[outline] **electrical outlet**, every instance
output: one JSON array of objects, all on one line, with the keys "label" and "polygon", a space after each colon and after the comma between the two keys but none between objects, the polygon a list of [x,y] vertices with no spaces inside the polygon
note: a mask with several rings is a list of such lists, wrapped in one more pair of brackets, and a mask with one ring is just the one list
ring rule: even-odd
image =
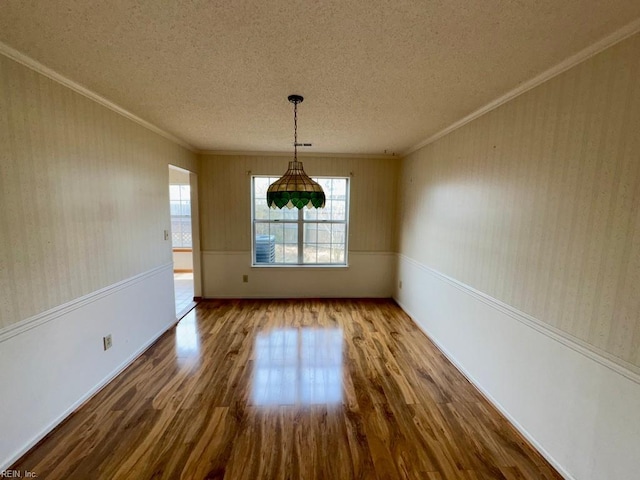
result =
[{"label": "electrical outlet", "polygon": [[164,230],[164,239],[165,241],[169,240],[169,232],[168,230]]},{"label": "electrical outlet", "polygon": [[242,279],[243,283],[248,283],[248,275],[243,275]]},{"label": "electrical outlet", "polygon": [[112,347],[112,335],[110,334],[104,337],[103,338],[103,346],[105,351]]},{"label": "electrical outlet", "polygon": [[402,281],[399,281],[399,289],[402,289]]}]

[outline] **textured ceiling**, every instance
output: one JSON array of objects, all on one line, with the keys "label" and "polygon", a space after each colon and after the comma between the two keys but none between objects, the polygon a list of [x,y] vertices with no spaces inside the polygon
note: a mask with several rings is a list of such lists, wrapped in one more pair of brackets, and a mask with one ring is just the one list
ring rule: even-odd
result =
[{"label": "textured ceiling", "polygon": [[462,118],[640,17],[639,0],[530,0],[348,1],[235,0],[226,2],[159,0],[138,1],[126,0],[4,0],[0,2],[0,41],[190,144],[197,150],[290,151],[292,139],[292,107],[285,98],[293,92],[306,96],[299,108],[299,141],[313,142],[312,152],[374,154],[404,152]]}]

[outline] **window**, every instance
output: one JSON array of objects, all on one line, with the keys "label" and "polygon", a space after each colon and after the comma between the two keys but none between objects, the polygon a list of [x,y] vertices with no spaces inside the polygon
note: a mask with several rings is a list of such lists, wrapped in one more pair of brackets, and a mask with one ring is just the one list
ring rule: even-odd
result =
[{"label": "window", "polygon": [[170,192],[171,226],[172,238],[172,244],[173,248],[192,248],[191,222],[191,212],[190,189],[190,185],[184,185],[172,184],[169,186]]},{"label": "window", "polygon": [[348,205],[349,199],[348,178],[314,178],[322,187],[326,196],[326,205],[323,209],[305,208],[298,210],[297,208],[269,209],[266,202],[266,195],[269,185],[280,177],[253,176],[252,181],[253,265],[347,265]]}]

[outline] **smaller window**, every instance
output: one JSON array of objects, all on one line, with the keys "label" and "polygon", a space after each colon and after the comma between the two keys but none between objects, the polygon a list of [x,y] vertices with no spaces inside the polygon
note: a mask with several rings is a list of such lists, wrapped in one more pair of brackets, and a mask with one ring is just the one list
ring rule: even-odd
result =
[{"label": "smaller window", "polygon": [[172,244],[173,248],[192,248],[191,221],[191,212],[190,185],[171,184],[169,187],[170,193],[171,226],[172,238]]},{"label": "smaller window", "polygon": [[299,265],[347,265],[347,257],[349,190],[348,177],[312,178],[321,185],[325,193],[326,199],[325,207],[321,209],[296,208],[270,209],[266,202],[266,194],[268,186],[279,178],[271,177],[253,176],[252,183],[253,265],[257,266],[276,265],[284,266]]}]

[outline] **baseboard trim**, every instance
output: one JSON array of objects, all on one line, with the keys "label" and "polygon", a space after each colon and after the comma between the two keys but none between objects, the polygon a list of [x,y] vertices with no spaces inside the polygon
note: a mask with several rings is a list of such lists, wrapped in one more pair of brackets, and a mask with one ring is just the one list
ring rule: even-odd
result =
[{"label": "baseboard trim", "polygon": [[398,253],[398,259],[408,263],[438,279],[445,282],[493,308],[509,316],[535,330],[612,370],[634,382],[640,384],[640,368],[613,355],[589,344],[530,315],[525,313],[466,284],[424,265],[409,257]]},{"label": "baseboard trim", "polygon": [[321,299],[329,300],[332,299],[370,299],[374,300],[379,299],[391,299],[396,300],[391,296],[387,295],[375,296],[357,296],[349,295],[341,296],[335,295],[301,296],[294,296],[290,295],[286,296],[262,295],[247,295],[243,296],[223,295],[215,296],[205,297],[201,300],[279,300],[298,300]]},{"label": "baseboard trim", "polygon": [[71,312],[86,305],[143,281],[164,271],[173,268],[173,263],[168,263],[103,288],[56,307],[28,318],[4,328],[0,332],[0,343],[20,334]]},{"label": "baseboard trim", "polygon": [[176,322],[180,321],[183,317],[184,317],[192,310],[197,306],[198,302],[198,301],[195,300],[191,302],[180,311],[176,316]]},{"label": "baseboard trim", "polygon": [[573,476],[563,468],[547,450],[543,448],[535,438],[500,404],[469,372],[465,367],[461,365],[453,355],[419,322],[415,319],[417,318],[404,304],[394,297],[394,299],[402,309],[405,312],[409,315],[414,323],[456,368],[482,394],[484,398],[496,408],[531,445],[567,480],[575,480]]}]

